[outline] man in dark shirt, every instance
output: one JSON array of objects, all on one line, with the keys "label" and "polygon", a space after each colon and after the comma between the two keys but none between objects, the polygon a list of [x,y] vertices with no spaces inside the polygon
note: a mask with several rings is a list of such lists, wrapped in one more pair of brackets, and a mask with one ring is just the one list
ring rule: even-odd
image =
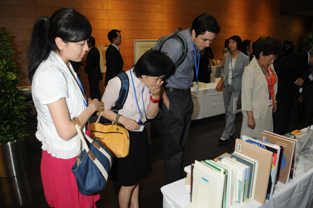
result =
[{"label": "man in dark shirt", "polygon": [[122,57],[120,53],[120,50],[118,46],[120,45],[122,40],[121,35],[121,31],[117,30],[113,29],[115,30],[111,30],[108,34],[108,38],[111,43],[111,44],[106,51],[106,72],[105,81],[104,85],[107,86],[109,80],[116,76],[121,72],[123,71],[123,65],[124,63]]}]

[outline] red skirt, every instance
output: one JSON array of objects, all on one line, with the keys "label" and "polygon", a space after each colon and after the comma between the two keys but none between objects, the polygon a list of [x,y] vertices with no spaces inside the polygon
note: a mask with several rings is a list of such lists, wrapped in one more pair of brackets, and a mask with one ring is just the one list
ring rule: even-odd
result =
[{"label": "red skirt", "polygon": [[61,159],[53,157],[45,151],[42,151],[41,168],[41,175],[44,192],[46,200],[50,207],[63,208],[96,208],[95,202],[100,199],[100,194],[88,195],[82,195],[79,191],[77,185],[76,179],[74,175],[71,170],[71,168],[74,164],[76,160],[76,157],[69,159]]}]

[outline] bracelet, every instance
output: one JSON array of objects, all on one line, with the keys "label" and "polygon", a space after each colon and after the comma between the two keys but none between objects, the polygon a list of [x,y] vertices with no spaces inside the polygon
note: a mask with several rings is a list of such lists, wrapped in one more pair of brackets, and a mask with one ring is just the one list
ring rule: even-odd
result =
[{"label": "bracelet", "polygon": [[119,118],[123,115],[118,114],[116,116],[116,123],[119,124],[121,124],[118,122]]},{"label": "bracelet", "polygon": [[150,99],[152,103],[159,103],[160,99],[160,95],[158,99],[153,99],[151,94]]}]

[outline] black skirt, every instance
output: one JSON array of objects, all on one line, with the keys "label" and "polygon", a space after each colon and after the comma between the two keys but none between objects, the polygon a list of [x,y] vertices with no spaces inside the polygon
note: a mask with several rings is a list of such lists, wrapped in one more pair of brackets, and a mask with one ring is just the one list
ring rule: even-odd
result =
[{"label": "black skirt", "polygon": [[145,127],[143,132],[129,132],[130,140],[130,146],[129,155],[124,158],[113,158],[112,166],[109,174],[109,178],[114,181],[117,181],[120,185],[125,186],[132,186],[137,184],[141,180],[145,178],[152,170],[152,165],[151,160],[150,149],[147,132]]}]

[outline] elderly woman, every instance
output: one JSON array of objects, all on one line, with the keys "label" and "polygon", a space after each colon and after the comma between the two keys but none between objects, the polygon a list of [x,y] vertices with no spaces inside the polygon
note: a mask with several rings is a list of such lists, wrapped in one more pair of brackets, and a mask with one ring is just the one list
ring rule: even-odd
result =
[{"label": "elderly woman", "polygon": [[233,36],[228,39],[229,40],[228,44],[229,52],[228,54],[224,56],[223,63],[222,78],[224,82],[223,95],[224,99],[225,115],[226,125],[222,137],[217,141],[223,142],[228,140],[235,130],[235,121],[236,115],[233,110],[233,102],[234,98],[238,98],[240,94],[241,90],[241,84],[242,76],[244,69],[249,63],[249,58],[243,53],[239,50],[242,50],[242,39],[238,36]]},{"label": "elderly woman", "polygon": [[255,50],[255,56],[250,63],[245,69],[242,80],[242,107],[243,119],[241,131],[241,135],[249,136],[255,138],[260,138],[262,130],[273,131],[273,120],[272,115],[277,109],[276,99],[277,87],[277,76],[273,64],[274,61],[281,52],[281,45],[278,40],[271,38],[266,38],[268,39],[259,40],[256,45]]}]

